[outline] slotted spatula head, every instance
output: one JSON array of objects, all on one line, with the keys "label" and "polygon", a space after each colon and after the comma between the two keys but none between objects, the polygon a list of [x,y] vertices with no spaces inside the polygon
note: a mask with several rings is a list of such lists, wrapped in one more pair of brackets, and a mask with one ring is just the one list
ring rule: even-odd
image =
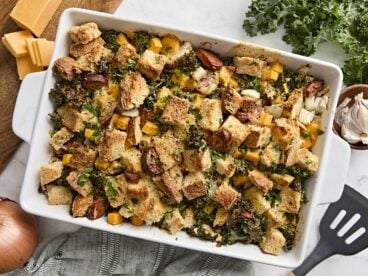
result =
[{"label": "slotted spatula head", "polygon": [[351,255],[359,252],[368,247],[368,199],[349,186],[345,185],[343,193],[341,197],[337,202],[330,204],[321,221],[319,229],[321,236],[319,243],[313,251],[303,263],[297,268],[293,270],[293,274],[297,276],[304,275],[320,262],[334,254]]},{"label": "slotted spatula head", "polygon": [[349,186],[345,185],[342,197],[336,202],[329,206],[320,223],[320,229],[321,239],[324,239],[334,247],[336,253],[346,255],[352,255],[368,247],[368,199]]}]

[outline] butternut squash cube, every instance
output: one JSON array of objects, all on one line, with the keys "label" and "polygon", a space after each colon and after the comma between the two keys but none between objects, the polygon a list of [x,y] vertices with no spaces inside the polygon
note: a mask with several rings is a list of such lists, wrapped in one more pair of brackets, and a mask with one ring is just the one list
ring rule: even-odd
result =
[{"label": "butternut squash cube", "polygon": [[107,170],[110,164],[109,162],[104,160],[101,158],[97,158],[94,165],[95,165],[96,168],[100,170]]},{"label": "butternut squash cube", "polygon": [[260,151],[258,150],[247,150],[246,154],[245,155],[245,159],[254,163],[258,163],[260,159]]},{"label": "butternut squash cube", "polygon": [[193,104],[196,109],[200,109],[202,103],[204,98],[205,98],[205,96],[200,94],[195,94],[193,102]]},{"label": "butternut squash cube", "polygon": [[149,48],[147,48],[157,54],[159,53],[162,48],[162,44],[160,39],[156,37],[154,37],[150,39],[149,44]]},{"label": "butternut squash cube", "polygon": [[283,72],[284,66],[283,64],[278,61],[274,61],[276,62],[272,62],[270,66],[270,69],[276,72],[281,73]]},{"label": "butternut squash cube", "polygon": [[121,215],[117,212],[110,212],[109,214],[108,212],[107,220],[108,224],[114,225],[118,225],[122,223],[123,221],[123,219]]},{"label": "butternut squash cube", "polygon": [[265,112],[262,112],[259,119],[259,124],[263,126],[270,127],[272,126],[272,121],[273,117],[272,115]]},{"label": "butternut squash cube", "polygon": [[66,166],[70,165],[71,160],[73,155],[71,154],[64,154],[62,159],[62,163],[65,167]]},{"label": "butternut squash cube", "polygon": [[119,45],[123,45],[123,44],[128,42],[127,38],[124,33],[119,33],[116,39],[116,41]]},{"label": "butternut squash cube", "polygon": [[113,121],[113,125],[118,129],[123,130],[127,130],[130,118],[130,117],[114,114],[112,119]]},{"label": "butternut squash cube", "polygon": [[161,54],[166,55],[172,54],[178,50],[179,50],[180,46],[180,42],[178,38],[174,35],[170,34],[166,34],[161,41],[162,45]]},{"label": "butternut squash cube", "polygon": [[269,69],[265,71],[263,75],[263,79],[266,80],[270,80],[277,81],[278,77],[279,77],[279,73],[271,69]]},{"label": "butternut squash cube", "polygon": [[152,122],[148,121],[147,121],[145,125],[143,126],[142,131],[144,133],[151,136],[157,135],[159,132],[158,126]]}]

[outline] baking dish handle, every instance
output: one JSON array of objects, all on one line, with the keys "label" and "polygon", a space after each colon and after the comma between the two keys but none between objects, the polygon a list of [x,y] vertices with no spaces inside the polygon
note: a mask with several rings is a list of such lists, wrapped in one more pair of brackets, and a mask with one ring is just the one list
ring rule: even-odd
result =
[{"label": "baking dish handle", "polygon": [[326,167],[325,176],[323,183],[319,204],[325,204],[337,201],[340,197],[343,191],[344,185],[346,181],[347,176],[350,162],[351,150],[349,144],[337,135],[332,132],[331,143],[331,148],[328,156],[327,157],[328,163]]},{"label": "baking dish handle", "polygon": [[32,133],[34,124],[36,117],[43,86],[46,73],[46,71],[41,71],[43,72],[31,73],[26,75],[21,84],[18,94],[13,114],[12,127],[15,134],[27,143],[31,142]]}]

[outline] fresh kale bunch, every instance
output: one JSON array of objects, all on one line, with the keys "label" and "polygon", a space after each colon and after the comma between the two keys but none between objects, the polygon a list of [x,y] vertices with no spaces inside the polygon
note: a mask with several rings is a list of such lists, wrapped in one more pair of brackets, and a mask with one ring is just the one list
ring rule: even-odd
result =
[{"label": "fresh kale bunch", "polygon": [[285,29],[285,34],[282,39],[293,48],[293,52],[307,56],[311,55],[315,52],[317,47],[321,42],[330,41],[338,42],[349,56],[344,65],[344,81],[346,84],[359,83],[368,83],[368,0],[296,0],[253,0],[246,15],[247,17],[243,24],[244,30],[251,36],[255,36],[259,33],[264,34],[275,32],[282,24]]}]

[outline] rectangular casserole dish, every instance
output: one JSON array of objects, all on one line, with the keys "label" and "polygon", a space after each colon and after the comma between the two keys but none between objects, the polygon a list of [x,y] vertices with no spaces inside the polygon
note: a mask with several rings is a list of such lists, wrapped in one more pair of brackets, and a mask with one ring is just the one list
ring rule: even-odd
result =
[{"label": "rectangular casserole dish", "polygon": [[54,86],[55,81],[52,71],[52,65],[46,72],[34,73],[29,75],[24,79],[19,92],[13,119],[13,130],[17,135],[30,144],[31,148],[20,197],[21,206],[28,212],[33,214],[83,226],[176,246],[222,255],[286,267],[294,267],[301,263],[305,256],[308,237],[312,226],[312,220],[314,209],[318,204],[336,201],[341,194],[350,158],[350,149],[348,145],[331,132],[332,124],[338,97],[342,82],[342,72],[336,65],[314,59],[251,44],[227,38],[153,24],[122,19],[113,15],[78,9],[67,9],[63,14],[60,20],[51,63],[60,56],[67,55],[70,42],[68,31],[72,26],[88,22],[96,22],[102,29],[113,29],[123,31],[134,31],[143,30],[163,35],[169,33],[175,34],[182,40],[190,41],[194,47],[207,47],[222,55],[235,55],[242,56],[262,55],[270,61],[278,59],[287,67],[294,70],[304,64],[310,64],[312,68],[311,74],[324,80],[331,89],[328,111],[323,114],[322,129],[326,132],[318,140],[312,151],[320,157],[320,167],[316,174],[308,180],[306,193],[309,201],[302,207],[298,235],[295,247],[290,252],[283,252],[279,257],[265,254],[255,245],[236,244],[228,246],[217,247],[215,243],[188,236],[184,231],[173,236],[155,227],[144,226],[137,228],[128,223],[117,226],[107,225],[106,218],[101,218],[93,222],[85,218],[73,218],[70,214],[67,206],[49,206],[46,197],[38,192],[39,178],[39,169],[41,165],[48,162],[50,155],[48,144],[48,131],[51,127],[48,120],[48,114],[54,110],[48,95],[49,90]]}]

